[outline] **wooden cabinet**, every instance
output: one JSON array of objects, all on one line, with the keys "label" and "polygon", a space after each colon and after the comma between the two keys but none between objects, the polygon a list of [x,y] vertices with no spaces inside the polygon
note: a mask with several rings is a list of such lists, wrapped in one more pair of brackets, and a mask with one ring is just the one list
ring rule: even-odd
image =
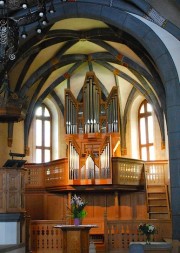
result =
[{"label": "wooden cabinet", "polygon": [[24,197],[24,192],[25,184],[24,180],[25,170],[24,170],[20,168],[0,168],[0,213],[7,213],[22,212],[25,210]]}]

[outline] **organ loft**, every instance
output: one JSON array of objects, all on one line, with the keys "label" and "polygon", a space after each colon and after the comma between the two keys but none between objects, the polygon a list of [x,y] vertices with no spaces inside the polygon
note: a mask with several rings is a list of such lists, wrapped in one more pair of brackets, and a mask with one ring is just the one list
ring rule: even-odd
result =
[{"label": "organ loft", "polygon": [[98,80],[94,73],[95,72],[87,72],[82,91],[82,98],[80,102],[75,98],[70,89],[65,89],[65,118],[66,140],[68,147],[68,152],[67,156],[69,159],[68,163],[69,165],[69,179],[79,184],[78,179],[85,180],[86,184],[93,182],[87,180],[94,180],[94,183],[99,182],[100,177],[104,183],[112,183],[111,178],[111,167],[110,158],[120,154],[119,116],[118,87],[114,86],[106,100],[104,99]]}]

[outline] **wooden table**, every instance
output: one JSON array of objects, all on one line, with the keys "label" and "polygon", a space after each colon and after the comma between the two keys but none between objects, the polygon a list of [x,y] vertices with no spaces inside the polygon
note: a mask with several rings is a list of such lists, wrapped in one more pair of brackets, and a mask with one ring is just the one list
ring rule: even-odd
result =
[{"label": "wooden table", "polygon": [[95,228],[98,226],[96,225],[81,225],[77,226],[73,225],[56,225],[55,228],[59,228],[62,230],[63,234],[63,253],[89,253],[89,231],[91,228]]},{"label": "wooden table", "polygon": [[162,253],[160,252],[165,253],[171,253],[172,249],[172,245],[171,243],[163,242],[151,242],[151,244],[147,244],[144,242],[131,242],[129,246],[130,250],[131,248],[134,244],[139,245],[143,245],[144,251],[146,253]]}]

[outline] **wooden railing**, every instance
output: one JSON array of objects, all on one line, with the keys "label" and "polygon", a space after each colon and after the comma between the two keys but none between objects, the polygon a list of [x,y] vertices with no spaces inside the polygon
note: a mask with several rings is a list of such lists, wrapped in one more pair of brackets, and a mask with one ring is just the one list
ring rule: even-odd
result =
[{"label": "wooden railing", "polygon": [[57,160],[44,164],[45,172],[45,186],[46,188],[51,187],[60,187],[66,185],[68,185],[68,180],[69,176],[68,171],[68,159],[66,158],[61,159]]},{"label": "wooden railing", "polygon": [[[105,216],[104,223],[104,234],[94,234],[98,231],[94,231],[91,234],[90,232],[91,240],[92,241],[94,237],[94,242],[98,242],[97,238],[101,235],[104,237],[104,241],[100,240],[104,246],[104,252],[108,253],[113,252],[128,252],[129,243],[135,241],[145,241],[145,236],[138,233],[138,227],[140,223],[149,223],[154,225],[157,229],[157,234],[153,234],[153,241],[163,241],[163,238],[171,238],[172,233],[170,220],[108,220]],[[62,253],[62,233],[60,229],[54,228],[55,225],[60,224],[66,224],[66,220],[37,220],[31,222],[30,233],[31,249],[33,253]]]},{"label": "wooden railing", "polygon": [[142,185],[145,183],[144,178],[144,165],[143,161],[139,160],[126,158],[118,157],[113,157],[112,160],[113,180],[113,184],[126,185],[135,185],[137,186]]},{"label": "wooden railing", "polygon": [[53,161],[48,163],[40,164],[26,164],[25,167],[27,169],[26,178],[26,188],[55,188],[57,187],[62,188],[63,186],[80,185],[94,184],[98,185],[105,184],[116,184],[126,186],[140,186],[145,184],[144,177],[144,164],[141,160],[132,159],[117,157],[112,157],[112,174],[111,178],[107,179],[102,178],[88,179],[83,179],[81,178],[75,181],[69,179],[68,164],[68,159],[66,158]]},{"label": "wooden railing", "polygon": [[44,188],[45,186],[45,170],[43,164],[36,164],[28,163],[30,164],[26,164],[25,167],[27,170],[25,177],[26,187],[27,188],[35,189],[38,188]]},{"label": "wooden railing", "polygon": [[123,252],[123,250],[125,250],[124,252],[128,252],[129,244],[130,242],[137,241],[135,242],[141,241],[145,241],[146,239],[144,235],[140,234],[139,235],[138,228],[139,224],[142,223],[147,223],[155,225],[157,229],[157,234],[153,234],[153,241],[163,241],[163,238],[171,238],[172,234],[171,221],[169,220],[106,220],[106,217],[104,226],[105,232],[104,236],[105,238],[105,252],[109,253],[112,252]]},{"label": "wooden railing", "polygon": [[26,170],[27,168],[26,177],[26,188],[30,188],[35,189],[39,188],[60,187],[65,186],[63,185],[68,185],[68,162],[67,158],[62,158],[64,159],[61,159],[49,162],[50,163],[34,164],[30,163],[25,165]]},{"label": "wooden railing", "polygon": [[168,184],[169,182],[168,162],[169,161],[164,160],[165,161],[151,161],[145,162],[145,166],[146,182],[149,185],[161,185]]},{"label": "wooden railing", "polygon": [[55,225],[60,224],[65,224],[67,223],[63,220],[37,220],[31,222],[30,231],[30,239],[31,249],[33,253],[39,252],[39,253],[43,252],[46,253],[61,253],[62,251],[62,233],[60,229],[54,228]]}]

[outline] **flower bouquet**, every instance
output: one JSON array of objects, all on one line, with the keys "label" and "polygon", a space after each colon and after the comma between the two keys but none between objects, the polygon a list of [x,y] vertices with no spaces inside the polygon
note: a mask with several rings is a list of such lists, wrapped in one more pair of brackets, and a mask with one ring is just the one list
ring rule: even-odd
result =
[{"label": "flower bouquet", "polygon": [[144,223],[144,224],[141,223],[138,228],[138,231],[142,233],[140,234],[146,235],[146,243],[149,244],[150,244],[151,239],[151,235],[155,234],[157,231],[156,227],[152,224],[148,224]]},{"label": "flower bouquet", "polygon": [[87,204],[87,202],[83,201],[81,197],[80,197],[75,194],[71,199],[71,211],[70,209],[73,219],[74,217],[74,221],[75,225],[79,225],[80,224],[82,219],[85,217],[86,217],[87,213],[84,209],[84,208]]}]

